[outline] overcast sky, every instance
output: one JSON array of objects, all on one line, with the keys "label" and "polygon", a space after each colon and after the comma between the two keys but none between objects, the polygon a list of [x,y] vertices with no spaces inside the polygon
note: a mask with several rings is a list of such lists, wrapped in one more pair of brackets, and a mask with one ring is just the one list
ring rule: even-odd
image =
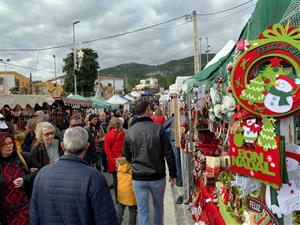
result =
[{"label": "overcast sky", "polygon": [[[99,54],[99,67],[104,68],[132,62],[154,65],[164,63],[174,59],[178,59],[193,55],[193,40],[192,23],[187,22],[184,18],[153,28],[118,37],[86,44],[79,44],[82,42],[130,31],[159,23],[188,14],[195,10],[200,14],[218,12],[247,2],[250,0],[26,0],[1,0],[0,5],[0,49],[20,49],[41,48],[68,44],[72,44],[72,23],[77,20],[81,22],[75,25],[76,42],[78,42],[77,48],[92,48]],[[204,37],[208,38],[211,52],[216,52],[222,48],[229,39],[236,40],[242,29],[248,20],[255,7],[256,0],[235,9],[219,14],[207,16],[198,16],[199,35],[202,39],[202,48],[206,51],[206,41]],[[56,55],[57,74],[62,75],[63,60],[71,50],[73,46],[63,48],[41,51],[0,51],[0,58],[4,60],[9,59],[11,64],[28,67],[32,69],[22,69],[7,64],[7,70],[15,70],[28,76],[31,71],[34,80],[44,80],[54,77],[54,64],[53,55]],[[0,63],[0,70],[4,70],[4,65]]]}]

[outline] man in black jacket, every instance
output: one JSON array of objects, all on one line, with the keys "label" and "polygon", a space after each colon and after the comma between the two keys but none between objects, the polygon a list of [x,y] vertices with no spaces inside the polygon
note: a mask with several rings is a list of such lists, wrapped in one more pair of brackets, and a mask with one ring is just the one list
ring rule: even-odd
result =
[{"label": "man in black jacket", "polygon": [[61,157],[58,161],[43,168],[38,174],[35,180],[34,185],[30,208],[30,221],[31,225],[71,224],[74,225],[119,225],[112,199],[105,178],[96,169],[92,168],[83,160],[88,148],[88,132],[83,128],[78,126],[65,130],[62,146],[66,154]]},{"label": "man in black jacket", "polygon": [[163,127],[153,123],[150,117],[152,114],[149,103],[140,99],[136,104],[135,111],[138,117],[135,124],[127,130],[125,138],[124,153],[127,160],[132,166],[132,171],[133,187],[137,201],[139,220],[139,225],[150,225],[149,217],[148,200],[150,192],[153,199],[154,210],[153,225],[162,225],[163,221],[163,204],[166,181],[165,160],[166,159],[169,170],[170,181],[172,184],[176,183],[176,168],[174,154],[169,140],[166,135]]}]

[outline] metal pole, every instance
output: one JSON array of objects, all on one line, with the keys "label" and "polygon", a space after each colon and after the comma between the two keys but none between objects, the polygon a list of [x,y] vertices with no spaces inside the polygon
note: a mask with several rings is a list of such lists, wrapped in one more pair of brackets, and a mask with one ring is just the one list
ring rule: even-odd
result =
[{"label": "metal pole", "polygon": [[6,86],[5,90],[5,94],[8,94],[8,83],[7,79],[8,80],[6,72],[6,61],[4,61],[5,69],[4,78],[5,76],[6,81],[5,84],[6,82],[5,86]]},{"label": "metal pole", "polygon": [[56,74],[57,76],[56,71],[56,58],[55,57],[57,56],[53,55],[54,61],[54,65],[55,79],[55,84],[57,87],[57,77]]},{"label": "metal pole", "polygon": [[206,39],[207,48],[206,52],[207,54],[206,55],[206,59],[207,63],[206,63],[207,65],[209,61],[208,57],[209,59],[208,55],[209,51],[209,47],[210,47],[208,43],[208,39],[206,36],[205,40]]},{"label": "metal pole", "polygon": [[76,72],[77,68],[76,61],[76,51],[75,36],[75,25],[81,21],[76,21],[74,22],[73,23],[73,61],[74,65],[73,68],[74,84],[74,93],[76,96],[77,92],[77,81]]},{"label": "metal pole", "polygon": [[6,75],[7,75],[6,72],[6,63],[10,61],[10,59],[5,59],[7,60],[1,59],[0,58],[0,62],[3,62],[4,64],[5,70],[4,74],[4,78],[5,92],[4,94],[8,94],[8,80],[7,82],[8,79]]}]

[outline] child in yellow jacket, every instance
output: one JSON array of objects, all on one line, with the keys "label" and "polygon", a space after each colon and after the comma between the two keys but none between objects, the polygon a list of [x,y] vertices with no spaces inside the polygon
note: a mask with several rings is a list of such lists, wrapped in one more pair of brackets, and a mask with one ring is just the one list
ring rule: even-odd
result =
[{"label": "child in yellow jacket", "polygon": [[131,166],[126,160],[124,157],[117,159],[117,192],[118,204],[116,208],[118,218],[119,218],[120,223],[122,222],[125,209],[127,205],[129,208],[129,225],[136,225],[137,209],[137,205],[134,192],[133,190],[132,181],[132,173]]}]

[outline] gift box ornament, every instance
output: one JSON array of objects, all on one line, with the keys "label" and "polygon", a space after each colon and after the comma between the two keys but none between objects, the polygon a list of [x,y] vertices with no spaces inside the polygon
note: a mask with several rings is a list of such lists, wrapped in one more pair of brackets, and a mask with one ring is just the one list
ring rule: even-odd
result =
[{"label": "gift box ornament", "polygon": [[206,156],[206,166],[209,168],[215,169],[219,169],[220,167],[220,157],[218,157]]},{"label": "gift box ornament", "polygon": [[220,167],[223,168],[229,168],[230,166],[230,156],[220,156]]}]

